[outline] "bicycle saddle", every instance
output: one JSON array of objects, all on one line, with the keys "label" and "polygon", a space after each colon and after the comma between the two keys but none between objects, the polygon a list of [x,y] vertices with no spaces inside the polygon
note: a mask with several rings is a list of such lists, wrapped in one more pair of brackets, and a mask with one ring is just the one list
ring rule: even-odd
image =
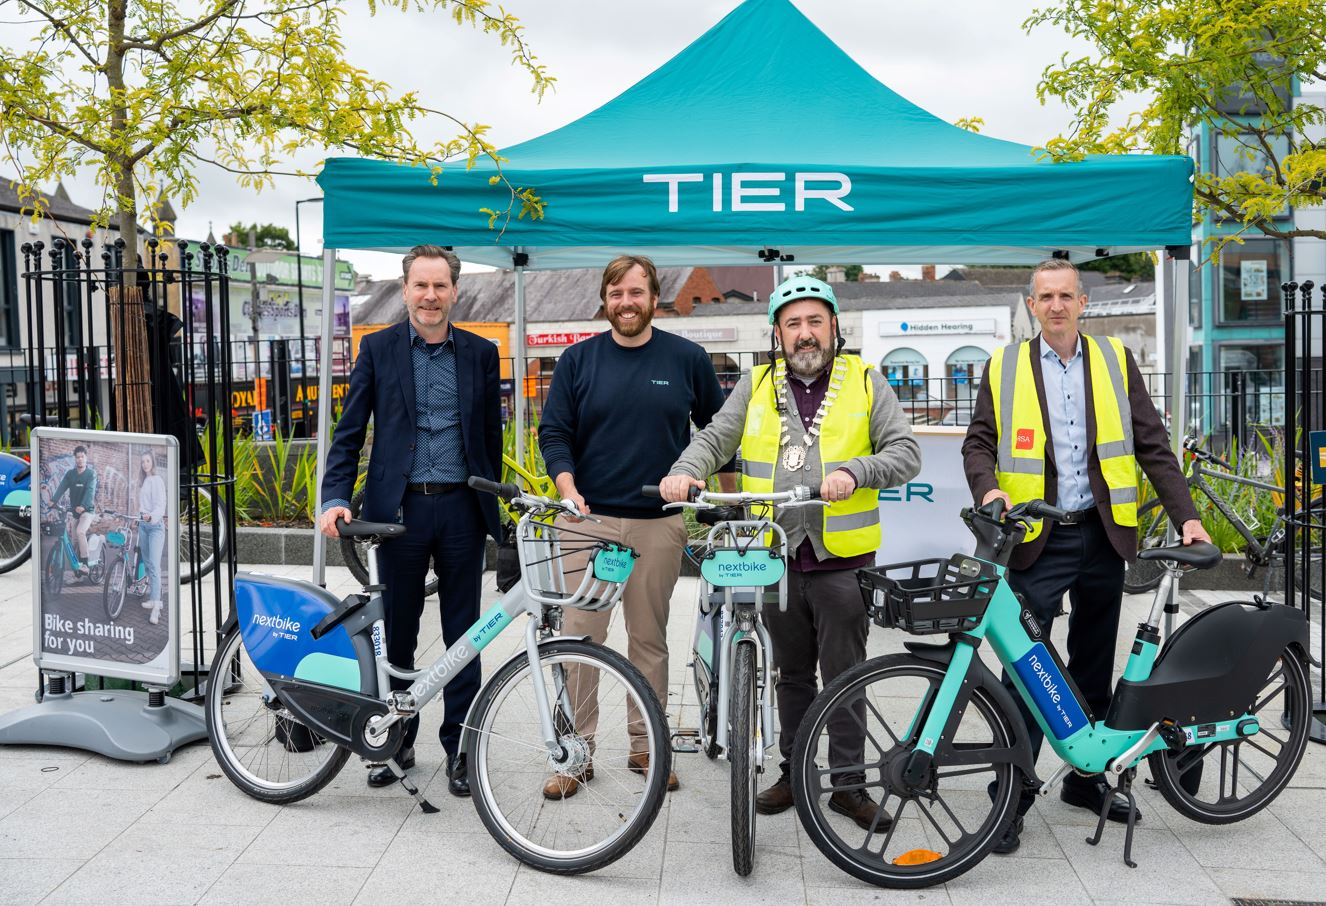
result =
[{"label": "bicycle saddle", "polygon": [[1139,553],[1138,559],[1170,561],[1195,569],[1206,569],[1217,565],[1223,558],[1218,548],[1212,544],[1204,542],[1195,542],[1187,546],[1180,544],[1149,549]]},{"label": "bicycle saddle", "polygon": [[358,520],[337,520],[337,531],[341,537],[355,538],[377,536],[383,538],[393,538],[404,534],[407,528],[403,525],[394,523],[381,523]]}]

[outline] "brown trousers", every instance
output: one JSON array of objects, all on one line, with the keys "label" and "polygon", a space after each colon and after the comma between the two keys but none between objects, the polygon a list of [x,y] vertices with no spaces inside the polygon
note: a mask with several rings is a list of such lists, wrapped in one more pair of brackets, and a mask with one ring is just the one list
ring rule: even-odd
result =
[{"label": "brown trousers", "polygon": [[[621,609],[628,637],[626,655],[648,681],[666,711],[668,670],[667,624],[671,595],[679,576],[682,553],[687,540],[686,526],[680,515],[647,520],[599,516],[600,522],[576,522],[560,516],[556,523],[567,532],[563,535],[563,549],[589,542],[588,536],[628,546],[639,553],[618,606],[604,612],[593,613],[566,607],[563,613],[563,631],[565,635],[588,636],[596,643],[605,643],[614,611]],[[579,730],[592,741],[598,724],[597,690],[598,678],[576,667],[567,680]],[[591,551],[585,550],[566,554],[562,564],[568,592],[580,584]],[[633,705],[628,712],[632,752],[645,752],[644,727]]]}]

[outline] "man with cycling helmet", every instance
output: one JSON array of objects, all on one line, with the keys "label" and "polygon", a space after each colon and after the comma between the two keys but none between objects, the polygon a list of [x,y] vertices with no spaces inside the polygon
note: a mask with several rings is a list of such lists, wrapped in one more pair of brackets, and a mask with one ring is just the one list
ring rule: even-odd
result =
[{"label": "man with cycling helmet", "polygon": [[[787,770],[796,730],[817,692],[816,667],[824,684],[864,659],[868,624],[854,571],[872,564],[881,539],[877,490],[905,483],[920,471],[920,451],[906,416],[886,380],[857,356],[843,353],[836,297],[830,285],[808,276],[796,276],[782,282],[771,295],[768,315],[771,326],[770,364],[757,366],[740,380],[724,406],[686,448],[659,487],[665,500],[681,501],[741,447],[743,491],[782,491],[803,484],[817,489],[828,507],[781,510],[776,519],[788,536],[788,609],[767,608],[763,611],[779,676],[776,689],[780,726],[781,778],[757,796],[757,811],[776,815],[794,804]],[[834,792],[829,806],[865,828],[887,829],[891,821],[865,790]],[[830,728],[830,759],[834,765],[860,765],[863,760],[863,738],[851,728]]]}]

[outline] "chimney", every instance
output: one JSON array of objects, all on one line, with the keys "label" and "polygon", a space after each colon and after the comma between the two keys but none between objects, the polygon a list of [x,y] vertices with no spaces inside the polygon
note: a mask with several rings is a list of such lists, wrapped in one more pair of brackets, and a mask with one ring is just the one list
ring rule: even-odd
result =
[{"label": "chimney", "polygon": [[897,269],[889,272],[888,279],[889,282],[899,282],[904,279],[901,273]]},{"label": "chimney", "polygon": [[879,282],[881,277],[877,274],[869,271],[862,270],[858,277],[858,282],[866,283],[867,282]]},{"label": "chimney", "polygon": [[931,264],[932,265],[923,265],[921,268],[921,279],[924,281],[936,281],[936,266]]},{"label": "chimney", "polygon": [[846,278],[846,270],[844,266],[838,265],[831,265],[826,268],[826,281],[830,283],[837,283],[844,282]]}]

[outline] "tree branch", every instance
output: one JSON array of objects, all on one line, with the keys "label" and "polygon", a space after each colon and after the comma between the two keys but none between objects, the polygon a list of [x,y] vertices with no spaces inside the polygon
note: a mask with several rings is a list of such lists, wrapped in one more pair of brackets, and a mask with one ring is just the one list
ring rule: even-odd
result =
[{"label": "tree branch", "polygon": [[206,28],[225,16],[226,12],[240,4],[241,0],[228,0],[214,12],[201,19],[175,30],[159,35],[154,39],[143,37],[128,38],[122,45],[122,51],[133,50],[141,50],[155,53],[164,57],[163,47],[168,42]]},{"label": "tree branch", "polygon": [[58,31],[63,32],[70,42],[96,69],[100,70],[102,65],[88,50],[74,33],[67,21],[54,16],[29,0],[18,0],[21,6],[38,14],[51,23],[52,27]]},{"label": "tree branch", "polygon": [[24,116],[63,137],[102,155],[108,155],[109,151],[106,147],[78,133],[71,128],[59,122],[39,114],[25,107],[9,107],[4,112],[16,109]]}]

